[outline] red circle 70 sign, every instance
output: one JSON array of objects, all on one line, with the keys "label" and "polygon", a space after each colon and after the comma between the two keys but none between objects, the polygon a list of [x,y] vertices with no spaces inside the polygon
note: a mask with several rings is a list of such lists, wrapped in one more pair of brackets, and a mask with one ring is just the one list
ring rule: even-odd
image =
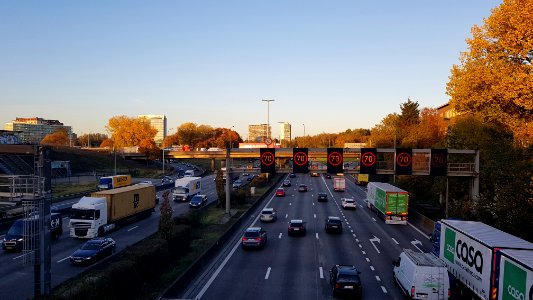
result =
[{"label": "red circle 70 sign", "polygon": [[303,166],[307,164],[308,160],[308,156],[307,153],[303,152],[298,152],[294,154],[293,159],[295,164],[299,166]]},{"label": "red circle 70 sign", "polygon": [[261,161],[264,165],[269,166],[273,164],[274,162],[274,155],[270,152],[266,152],[260,157]]},{"label": "red circle 70 sign", "polygon": [[333,166],[337,166],[341,164],[343,159],[343,155],[338,152],[331,152],[328,156],[328,160],[329,164]]},{"label": "red circle 70 sign", "polygon": [[370,152],[365,152],[361,154],[361,164],[362,164],[367,167],[371,167],[375,165],[377,161],[376,155],[374,153]]}]

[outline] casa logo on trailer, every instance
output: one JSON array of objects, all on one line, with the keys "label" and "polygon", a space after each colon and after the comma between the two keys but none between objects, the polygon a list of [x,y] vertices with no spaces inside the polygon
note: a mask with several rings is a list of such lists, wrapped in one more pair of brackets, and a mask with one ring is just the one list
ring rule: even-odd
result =
[{"label": "casa logo on trailer", "polygon": [[458,239],[456,232],[446,227],[445,236],[445,240],[444,257],[453,264],[457,261],[460,261],[467,265],[471,268],[474,268],[479,274],[483,274],[483,256],[481,252],[474,247],[474,245],[469,245],[467,240]]},{"label": "casa logo on trailer", "polygon": [[527,290],[527,273],[524,269],[510,261],[505,260],[504,264],[503,277],[503,281],[502,300],[529,300],[533,299],[533,285],[529,287],[529,293]]}]

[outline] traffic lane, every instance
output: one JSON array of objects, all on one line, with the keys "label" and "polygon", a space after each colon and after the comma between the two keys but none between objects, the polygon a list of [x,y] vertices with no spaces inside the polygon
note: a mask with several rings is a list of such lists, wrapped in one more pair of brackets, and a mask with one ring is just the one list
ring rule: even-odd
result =
[{"label": "traffic lane", "polygon": [[[367,260],[381,277],[384,286],[390,294],[401,298],[401,290],[395,284],[392,275],[392,261],[395,260],[403,249],[397,242],[398,237],[395,238],[390,236],[388,230],[392,230],[393,226],[398,226],[406,230],[405,226],[395,225],[388,225],[378,219],[374,218],[369,215],[367,210],[358,208],[355,212],[345,212],[344,214],[352,225],[357,239],[365,253],[365,260]],[[409,248],[417,251],[412,247],[407,247]]]},{"label": "traffic lane", "polygon": [[[254,223],[258,226],[261,226],[267,230],[269,240],[265,249],[258,251],[246,251],[238,249],[228,262],[227,266],[204,295],[203,299],[209,299],[229,297],[231,299],[323,299],[316,286],[318,270],[315,257],[317,251],[308,251],[312,248],[316,248],[316,238],[311,234],[301,237],[288,237],[286,221],[279,217],[277,222],[269,223]],[[299,204],[292,205],[292,200],[284,201],[283,197],[274,197],[268,206],[273,207],[279,211],[291,215],[310,215],[313,210],[309,202],[303,202],[301,196]],[[233,284],[235,276],[246,278],[246,282],[241,285],[238,290],[227,290],[228,284]],[[313,227],[312,232],[317,230]],[[315,286],[314,290],[311,286]]]},{"label": "traffic lane", "polygon": [[353,211],[344,212],[334,199],[324,203],[317,203],[317,215],[321,221],[324,228],[325,226],[325,219],[329,216],[335,216],[340,217],[343,223],[343,230],[342,234],[322,234],[320,241],[325,243],[322,248],[325,255],[326,263],[329,268],[336,264],[347,264],[354,265],[361,273],[361,279],[363,287],[363,299],[380,299],[391,295],[388,288],[383,284],[382,275],[378,273],[376,269],[369,260],[366,259],[366,251],[363,247],[360,240],[355,233],[354,229],[354,225],[351,220],[347,215],[353,213]]}]

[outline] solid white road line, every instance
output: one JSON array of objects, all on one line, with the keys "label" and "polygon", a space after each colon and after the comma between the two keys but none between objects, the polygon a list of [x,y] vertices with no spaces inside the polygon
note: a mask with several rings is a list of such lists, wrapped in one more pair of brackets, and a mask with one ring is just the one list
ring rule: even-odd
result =
[{"label": "solid white road line", "polygon": [[399,244],[399,242],[393,238],[392,239],[398,246]]},{"label": "solid white road line", "polygon": [[373,216],[372,219],[375,223],[376,221],[376,220]]},{"label": "solid white road line", "polygon": [[140,226],[135,226],[127,230],[127,232],[131,231],[138,228]]},{"label": "solid white road line", "polygon": [[62,259],[58,261],[56,262],[59,263],[60,263],[70,258],[71,257],[66,257]]},{"label": "solid white road line", "polygon": [[265,277],[265,279],[266,281],[269,277],[271,271],[271,267],[268,267]]},{"label": "solid white road line", "polygon": [[426,238],[429,240],[430,238],[431,237],[427,235],[420,230],[416,227],[415,226],[408,222],[407,224],[413,228]]}]

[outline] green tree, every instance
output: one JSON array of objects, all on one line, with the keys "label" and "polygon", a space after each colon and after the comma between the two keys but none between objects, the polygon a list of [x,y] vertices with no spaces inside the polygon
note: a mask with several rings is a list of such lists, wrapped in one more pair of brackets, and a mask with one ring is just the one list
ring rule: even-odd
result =
[{"label": "green tree", "polygon": [[525,222],[533,213],[533,173],[532,154],[531,150],[513,146],[514,144],[512,132],[498,124],[488,124],[474,117],[466,117],[459,120],[450,130],[448,137],[448,147],[458,149],[480,149],[480,198],[476,199],[465,201],[465,184],[451,190],[452,199],[457,200],[453,205],[456,210],[455,215],[461,217],[474,217],[483,222],[515,235],[531,240],[533,239],[533,226],[531,222]]},{"label": "green tree", "polygon": [[459,64],[452,67],[450,79],[447,85],[447,93],[451,98],[450,104],[459,112],[468,112],[477,114],[485,121],[489,123],[499,123],[511,129],[515,135],[515,139],[521,146],[528,147],[533,141],[533,27],[531,21],[533,14],[533,0],[504,0],[500,6],[493,9],[491,15],[485,19],[483,25],[472,27],[472,37],[467,39],[468,51],[461,53]]}]

